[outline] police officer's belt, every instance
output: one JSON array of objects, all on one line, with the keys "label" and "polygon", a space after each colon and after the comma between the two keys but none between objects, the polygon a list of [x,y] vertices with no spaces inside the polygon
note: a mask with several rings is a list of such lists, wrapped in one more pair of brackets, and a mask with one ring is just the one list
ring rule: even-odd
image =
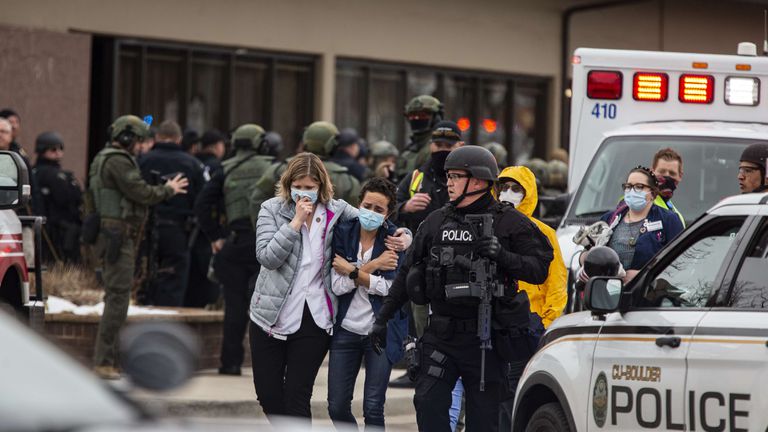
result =
[{"label": "police officer's belt", "polygon": [[432,320],[443,321],[449,321],[453,331],[460,333],[472,333],[477,332],[478,326],[478,322],[477,318],[464,319],[439,315],[433,315],[429,318]]}]

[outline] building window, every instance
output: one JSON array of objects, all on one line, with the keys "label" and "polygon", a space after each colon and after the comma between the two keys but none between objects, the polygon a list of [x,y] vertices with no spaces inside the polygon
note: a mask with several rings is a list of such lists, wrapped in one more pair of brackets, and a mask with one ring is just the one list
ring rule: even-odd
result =
[{"label": "building window", "polygon": [[256,123],[268,130],[275,130],[283,136],[286,156],[296,151],[303,128],[314,120],[315,57],[307,55],[277,54],[233,48],[170,43],[106,37],[96,37],[94,42],[92,112],[92,145],[100,146],[106,138],[104,131],[113,117],[129,113],[142,115],[152,114],[156,122],[168,119],[176,121],[185,128],[193,129],[200,133],[213,127],[227,132],[244,123]]},{"label": "building window", "polygon": [[546,96],[550,80],[546,78],[488,73],[480,71],[467,71],[373,62],[353,59],[339,59],[337,63],[336,82],[336,123],[340,128],[353,127],[371,142],[385,138],[402,148],[407,144],[409,131],[403,116],[404,106],[410,98],[423,94],[434,95],[445,105],[445,117],[459,123],[468,142],[478,144],[497,142],[505,146],[513,156],[509,163],[521,163],[533,157],[546,156],[547,122]]}]

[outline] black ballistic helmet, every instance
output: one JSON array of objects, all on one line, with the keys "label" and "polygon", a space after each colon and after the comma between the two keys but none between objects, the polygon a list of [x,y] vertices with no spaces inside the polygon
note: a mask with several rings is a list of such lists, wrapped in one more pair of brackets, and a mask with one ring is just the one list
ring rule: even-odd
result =
[{"label": "black ballistic helmet", "polygon": [[467,171],[473,178],[495,182],[498,177],[499,171],[496,159],[490,151],[482,147],[474,145],[470,145],[460,147],[450,152],[445,162],[444,168],[446,171],[450,169],[463,170]]},{"label": "black ballistic helmet", "polygon": [[618,274],[620,263],[619,255],[612,249],[606,246],[599,246],[591,249],[585,258],[584,267],[584,271],[589,277],[598,276],[615,276]]},{"label": "black ballistic helmet", "polygon": [[768,144],[762,143],[755,143],[746,147],[741,156],[740,161],[753,163],[759,166],[764,178],[766,174],[766,161],[768,158]]},{"label": "black ballistic helmet", "polygon": [[58,133],[54,132],[44,132],[37,136],[35,143],[35,153],[41,154],[48,150],[63,149],[63,141],[61,137]]}]

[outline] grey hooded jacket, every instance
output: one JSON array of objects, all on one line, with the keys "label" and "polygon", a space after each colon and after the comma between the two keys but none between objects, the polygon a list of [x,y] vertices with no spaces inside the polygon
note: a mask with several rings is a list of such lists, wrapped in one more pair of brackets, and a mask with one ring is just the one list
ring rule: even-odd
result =
[{"label": "grey hooded jacket", "polygon": [[[256,228],[256,255],[261,267],[256,283],[250,306],[250,319],[263,328],[270,328],[274,326],[296,279],[296,271],[301,261],[302,251],[301,233],[294,230],[289,224],[295,214],[295,205],[293,201],[287,202],[278,196],[264,202],[259,211]],[[358,210],[344,201],[335,199],[326,204],[327,217],[324,238],[325,242],[323,272],[325,283],[326,299],[331,309],[329,313],[334,321],[337,307],[337,300],[331,289],[331,268],[333,259],[332,242],[333,228],[337,222],[357,217]]]}]

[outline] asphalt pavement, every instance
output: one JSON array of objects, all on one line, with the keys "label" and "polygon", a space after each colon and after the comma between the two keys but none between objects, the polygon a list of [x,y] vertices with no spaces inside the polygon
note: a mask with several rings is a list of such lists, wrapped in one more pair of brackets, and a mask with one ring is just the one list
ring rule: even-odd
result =
[{"label": "asphalt pavement", "polygon": [[[180,388],[166,392],[151,392],[143,390],[133,390],[129,394],[141,404],[152,411],[164,416],[175,418],[224,419],[229,422],[243,422],[251,424],[263,424],[267,421],[256,398],[252,380],[251,369],[243,368],[243,376],[229,376],[219,375],[216,370],[206,370],[198,372],[190,381]],[[388,388],[385,409],[385,419],[388,431],[417,431],[415,413],[413,406],[413,389],[402,389]],[[331,425],[327,410],[327,376],[328,370],[326,361],[321,368],[316,380],[311,404],[314,424],[320,426]],[[362,407],[364,372],[362,368],[356,382],[352,410],[361,426],[363,422]],[[392,370],[392,378],[400,376],[403,370]]]}]

